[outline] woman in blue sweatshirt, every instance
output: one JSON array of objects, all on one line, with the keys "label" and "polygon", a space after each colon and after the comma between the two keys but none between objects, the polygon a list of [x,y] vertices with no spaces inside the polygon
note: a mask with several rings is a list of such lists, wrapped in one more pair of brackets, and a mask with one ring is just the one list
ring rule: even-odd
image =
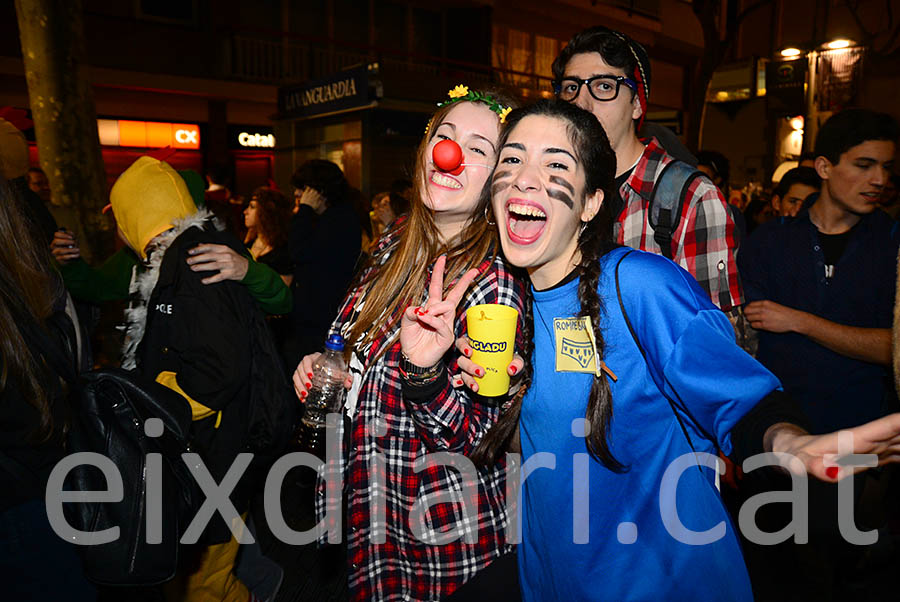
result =
[{"label": "woman in blue sweatshirt", "polygon": [[[729,322],[687,272],[664,257],[615,246],[608,200],[614,195],[615,156],[601,125],[591,114],[567,103],[545,101],[511,112],[498,144],[498,161],[492,181],[492,205],[506,260],[528,272],[532,286],[522,325],[529,341],[522,355],[529,358],[515,402],[479,445],[473,459],[487,464],[519,440],[522,454],[521,541],[518,551],[522,594],[526,600],[752,600],[752,593],[736,535],[715,485],[716,451],[720,450],[738,461],[764,451],[782,452],[790,470],[833,482],[851,470],[836,466],[837,434],[812,437],[798,425],[804,418],[781,392],[779,380],[737,346]],[[883,461],[896,461],[900,445],[900,413],[854,429],[854,453],[877,453]],[[477,367],[463,356],[458,362],[470,387]]]}]

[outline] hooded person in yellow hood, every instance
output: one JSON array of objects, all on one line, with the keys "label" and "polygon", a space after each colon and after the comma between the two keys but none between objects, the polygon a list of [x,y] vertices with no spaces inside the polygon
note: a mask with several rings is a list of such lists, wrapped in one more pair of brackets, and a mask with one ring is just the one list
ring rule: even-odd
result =
[{"label": "hooded person in yellow hood", "polygon": [[[258,308],[245,287],[232,280],[206,284],[201,281],[211,272],[195,271],[188,265],[189,251],[199,244],[226,245],[240,253],[242,245],[230,234],[220,230],[207,209],[198,210],[182,178],[166,162],[143,156],[119,177],[111,192],[111,205],[123,240],[140,257],[145,269],[134,274],[130,287],[132,302],[126,313],[126,338],[122,368],[136,368],[147,378],[153,379],[182,395],[190,403],[193,415],[192,442],[215,481],[220,483],[247,441],[247,425],[251,400],[252,351],[260,336],[269,336]],[[244,525],[239,516],[215,516],[204,532],[195,571],[178,576],[171,584],[166,599],[206,602],[221,601],[247,602],[250,593],[232,572]],[[229,496],[237,512],[245,513],[249,504],[250,479],[242,478]]]},{"label": "hooded person in yellow hood", "polygon": [[[112,203],[116,205],[120,236],[129,248],[118,251],[96,269],[82,261],[80,244],[73,232],[55,232],[51,250],[58,263],[67,288],[76,299],[91,303],[101,303],[114,300],[127,300],[133,267],[146,255],[132,250],[139,247],[142,251],[154,236],[172,227],[176,219],[183,218],[203,208],[203,183],[199,175],[192,170],[173,171],[166,162],[147,156],[138,159],[117,181],[111,193]],[[289,313],[293,305],[292,293],[276,272],[267,266],[256,262],[244,248],[239,254],[224,245],[204,245],[193,250],[189,262],[195,271],[219,271],[205,279],[207,284],[227,279],[238,281],[245,286],[264,312],[277,315]],[[177,173],[183,183],[173,179],[172,173]],[[191,197],[185,201],[185,189]]]},{"label": "hooded person in yellow hood", "polygon": [[142,259],[146,259],[146,248],[156,236],[174,227],[176,222],[199,212],[183,179],[168,163],[143,155],[133,163],[116,181],[110,193],[112,209],[118,224],[119,233],[125,243]]}]

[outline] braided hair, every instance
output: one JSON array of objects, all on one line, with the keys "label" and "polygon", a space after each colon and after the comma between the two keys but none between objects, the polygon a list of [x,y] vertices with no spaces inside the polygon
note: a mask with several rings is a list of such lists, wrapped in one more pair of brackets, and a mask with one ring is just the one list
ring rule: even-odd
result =
[{"label": "braided hair", "polygon": [[[497,148],[502,148],[517,125],[523,118],[533,115],[552,117],[564,124],[578,160],[582,164],[585,178],[584,196],[601,189],[604,200],[595,216],[584,224],[578,239],[578,247],[581,257],[576,269],[579,276],[578,297],[580,304],[579,316],[590,316],[599,361],[603,359],[605,347],[601,323],[604,312],[604,303],[596,290],[602,270],[599,258],[615,247],[612,232],[614,217],[612,213],[613,200],[618,193],[614,183],[616,159],[603,128],[594,116],[572,104],[556,100],[542,100],[530,106],[512,111],[507,118],[507,126],[501,133]],[[526,360],[520,387],[497,422],[485,436],[472,455],[472,460],[480,466],[493,465],[517,433],[522,401],[531,383],[534,346],[533,342],[534,326],[531,292],[526,299],[522,323],[523,337],[525,342],[521,351]],[[586,447],[591,456],[613,471],[622,472],[627,468],[615,459],[609,447],[607,436],[613,413],[611,390],[606,375],[594,376],[586,409],[585,417],[590,427],[590,432],[586,434]]]}]

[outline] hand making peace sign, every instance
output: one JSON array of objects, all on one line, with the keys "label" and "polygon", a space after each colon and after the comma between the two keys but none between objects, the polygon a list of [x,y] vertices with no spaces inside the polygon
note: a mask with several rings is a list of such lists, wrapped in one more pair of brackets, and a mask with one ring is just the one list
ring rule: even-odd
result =
[{"label": "hand making peace sign", "polygon": [[428,290],[428,300],[424,305],[408,307],[402,316],[400,330],[400,340],[402,351],[411,363],[422,368],[431,367],[438,363],[456,339],[454,324],[456,316],[456,309],[468,288],[479,272],[475,269],[471,269],[465,273],[447,294],[446,298],[443,297],[444,271],[447,257],[442,255],[435,263]]}]

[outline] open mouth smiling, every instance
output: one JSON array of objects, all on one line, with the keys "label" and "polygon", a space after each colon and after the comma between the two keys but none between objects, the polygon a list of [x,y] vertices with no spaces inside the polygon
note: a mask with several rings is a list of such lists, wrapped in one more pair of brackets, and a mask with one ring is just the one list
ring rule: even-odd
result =
[{"label": "open mouth smiling", "polygon": [[464,188],[456,179],[437,171],[433,171],[430,179],[432,183],[442,187],[456,190]]},{"label": "open mouth smiling", "polygon": [[506,203],[507,219],[507,232],[511,241],[516,244],[523,245],[531,244],[539,239],[545,228],[547,221],[547,213],[539,204],[522,199],[511,199]]}]

